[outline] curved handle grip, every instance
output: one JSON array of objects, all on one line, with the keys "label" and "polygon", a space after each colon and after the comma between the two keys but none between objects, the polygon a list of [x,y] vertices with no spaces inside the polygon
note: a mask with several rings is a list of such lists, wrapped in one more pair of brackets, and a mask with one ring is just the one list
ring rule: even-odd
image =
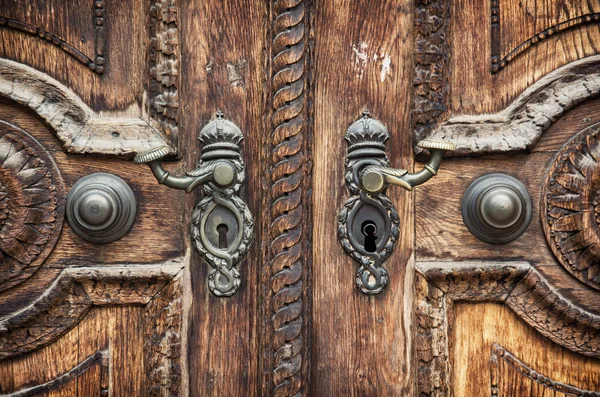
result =
[{"label": "curved handle grip", "polygon": [[424,166],[422,170],[416,173],[409,173],[405,170],[392,168],[384,166],[378,166],[374,165],[365,167],[360,173],[360,185],[367,193],[374,194],[379,192],[388,184],[399,186],[409,191],[413,190],[413,187],[424,183],[436,175],[440,167],[442,158],[444,151],[454,150],[455,146],[453,143],[439,140],[424,140],[419,142],[417,146],[428,150],[431,154],[429,162]]},{"label": "curved handle grip", "polygon": [[338,215],[338,238],[342,247],[359,265],[355,275],[356,286],[364,294],[372,295],[381,293],[388,286],[389,274],[383,263],[392,253],[400,237],[400,217],[392,201],[385,195],[384,188],[390,184],[400,186],[408,190],[425,182],[437,174],[444,150],[454,150],[454,144],[442,141],[426,140],[419,142],[419,146],[430,151],[432,157],[420,172],[410,173],[406,170],[390,168],[385,143],[391,137],[385,125],[378,120],[371,118],[369,112],[365,110],[362,116],[346,130],[345,139],[349,145],[345,163],[346,171],[345,181],[351,196],[345,203]]},{"label": "curved handle grip", "polygon": [[151,169],[158,182],[168,187],[189,193],[198,187],[202,187],[205,196],[197,205],[192,215],[192,237],[195,247],[212,268],[208,275],[208,284],[211,292],[217,296],[231,296],[238,290],[241,283],[239,270],[235,266],[247,252],[253,239],[253,219],[246,204],[237,196],[245,177],[245,169],[240,153],[239,145],[243,138],[241,130],[232,122],[224,119],[222,113],[218,111],[217,118],[202,129],[199,136],[202,147],[202,156],[197,168],[181,176],[174,176],[163,168],[162,159],[174,153],[168,146],[161,146],[137,155],[133,161],[137,164],[147,164]]}]

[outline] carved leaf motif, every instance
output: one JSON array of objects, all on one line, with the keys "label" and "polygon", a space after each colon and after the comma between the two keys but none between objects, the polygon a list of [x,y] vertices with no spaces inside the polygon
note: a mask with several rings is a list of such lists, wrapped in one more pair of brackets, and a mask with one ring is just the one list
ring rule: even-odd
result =
[{"label": "carved leaf motif", "polygon": [[64,197],[62,182],[50,156],[36,141],[23,131],[10,128],[11,132],[6,132],[7,126],[3,126],[5,130],[0,138],[0,290],[8,288],[30,276],[45,259],[58,238],[62,224]]},{"label": "carved leaf motif", "polygon": [[596,124],[580,132],[562,147],[548,171],[542,198],[542,222],[547,240],[559,262],[572,274],[580,280],[595,288],[600,289],[600,162],[600,142],[598,138],[600,131],[600,124]]}]

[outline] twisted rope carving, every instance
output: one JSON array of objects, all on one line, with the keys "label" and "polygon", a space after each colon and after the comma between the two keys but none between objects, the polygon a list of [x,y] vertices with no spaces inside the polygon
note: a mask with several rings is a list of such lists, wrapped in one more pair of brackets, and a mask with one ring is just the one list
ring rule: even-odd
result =
[{"label": "twisted rope carving", "polygon": [[305,82],[307,77],[305,71],[305,47],[306,43],[305,6],[302,0],[275,0],[273,4],[273,14],[275,18],[273,25],[272,60],[272,103],[273,109],[271,142],[272,146],[271,191],[271,230],[270,261],[272,297],[271,301],[273,334],[271,341],[273,350],[273,396],[293,396],[302,394],[302,351],[304,343],[302,314],[306,311],[302,296],[303,265],[302,221],[307,215],[302,205],[303,173],[306,153],[304,143],[306,129],[305,116]]}]

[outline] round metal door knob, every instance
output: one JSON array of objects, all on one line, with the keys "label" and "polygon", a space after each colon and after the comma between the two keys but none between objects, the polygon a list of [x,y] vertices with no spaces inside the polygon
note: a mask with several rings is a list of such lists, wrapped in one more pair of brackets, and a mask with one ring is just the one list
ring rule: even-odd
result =
[{"label": "round metal door knob", "polygon": [[484,242],[498,244],[510,242],[520,236],[526,229],[531,221],[532,205],[530,196],[525,186],[518,180],[506,174],[497,173],[483,176],[474,181],[465,192],[462,202],[462,211],[463,221],[471,233]]},{"label": "round metal door knob", "polygon": [[106,173],[95,173],[80,179],[69,192],[67,200],[67,217],[69,224],[75,233],[85,240],[95,243],[109,243],[119,239],[132,227],[136,213],[136,200],[131,188],[120,178],[114,175]]}]

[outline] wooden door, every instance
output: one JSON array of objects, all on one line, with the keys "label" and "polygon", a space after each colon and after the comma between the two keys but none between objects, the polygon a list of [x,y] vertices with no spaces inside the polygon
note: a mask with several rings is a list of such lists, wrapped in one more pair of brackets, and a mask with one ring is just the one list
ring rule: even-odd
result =
[{"label": "wooden door", "polygon": [[[600,284],[599,211],[600,113],[600,1],[509,0],[273,0],[130,0],[34,1],[0,0],[0,396],[495,396],[600,395]],[[221,118],[233,122],[245,136],[240,148],[246,176],[239,194],[253,216],[253,243],[238,265],[240,288],[228,298],[213,295],[208,281],[212,268],[197,249],[198,223],[193,213],[207,192],[199,188],[187,193],[159,184],[149,167],[132,162],[135,156],[161,146],[171,155],[163,164],[171,175],[185,175],[202,161],[201,129]],[[419,171],[430,155],[415,145],[424,138],[453,142],[457,149],[444,157],[439,175],[410,191],[391,185],[385,193],[393,227],[383,263],[390,279],[380,294],[363,294],[356,286],[357,261],[346,253],[347,230],[338,216],[359,191],[346,184],[347,129],[363,116],[365,109],[388,130],[386,153],[391,167]],[[532,216],[523,233],[502,244],[485,243],[470,232],[463,218],[464,193],[480,176],[502,172],[523,183]],[[121,178],[135,197],[136,218],[119,239],[101,244],[78,234],[66,199],[84,177],[101,172]]]}]

